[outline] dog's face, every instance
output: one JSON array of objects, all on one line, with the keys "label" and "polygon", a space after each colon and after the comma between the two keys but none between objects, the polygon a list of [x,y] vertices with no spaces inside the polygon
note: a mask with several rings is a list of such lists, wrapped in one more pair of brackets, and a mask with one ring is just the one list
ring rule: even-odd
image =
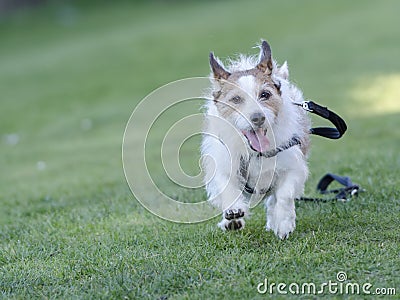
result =
[{"label": "dog's face", "polygon": [[212,54],[210,56],[210,63],[214,78],[214,90],[213,97],[220,116],[227,120],[241,132],[247,141],[249,146],[253,151],[260,152],[264,152],[268,150],[270,146],[270,142],[273,137],[272,128],[282,106],[280,83],[272,78],[272,66],[271,51],[269,45],[264,41],[261,48],[260,60],[256,67],[246,70],[229,73],[217,62]]}]

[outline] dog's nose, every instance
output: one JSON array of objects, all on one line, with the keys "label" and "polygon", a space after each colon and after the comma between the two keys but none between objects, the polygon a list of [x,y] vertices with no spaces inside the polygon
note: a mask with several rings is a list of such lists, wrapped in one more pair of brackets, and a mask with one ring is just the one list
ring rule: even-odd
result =
[{"label": "dog's nose", "polygon": [[258,127],[264,124],[265,120],[265,115],[263,113],[257,112],[258,113],[253,113],[250,118],[252,123],[256,126],[258,126]]}]

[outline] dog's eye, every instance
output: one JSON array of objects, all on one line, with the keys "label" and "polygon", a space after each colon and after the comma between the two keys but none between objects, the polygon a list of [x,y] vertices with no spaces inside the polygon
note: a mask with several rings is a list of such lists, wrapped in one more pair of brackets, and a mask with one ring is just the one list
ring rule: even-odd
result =
[{"label": "dog's eye", "polygon": [[230,101],[236,104],[238,104],[242,102],[242,98],[239,96],[235,96],[231,98]]},{"label": "dog's eye", "polygon": [[259,100],[267,100],[271,97],[271,93],[268,91],[262,91],[260,94],[259,98],[261,99]]}]

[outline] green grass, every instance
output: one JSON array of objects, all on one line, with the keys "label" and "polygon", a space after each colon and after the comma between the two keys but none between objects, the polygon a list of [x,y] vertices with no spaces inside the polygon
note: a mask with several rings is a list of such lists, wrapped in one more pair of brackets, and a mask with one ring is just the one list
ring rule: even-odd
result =
[{"label": "green grass", "polygon": [[[267,298],[257,293],[257,284],[267,278],[271,283],[314,282],[318,284],[336,279],[336,272],[346,271],[350,282],[369,282],[375,287],[395,287],[400,294],[399,220],[400,206],[400,133],[398,125],[400,115],[399,2],[394,0],[374,1],[258,1],[155,2],[134,4],[127,2],[90,5],[50,5],[0,17],[0,167],[0,294],[5,298],[139,298],[160,299]],[[311,175],[306,188],[308,194],[312,194],[318,178],[327,171],[349,176],[368,191],[349,203],[297,203],[297,231],[285,242],[262,229],[265,223],[262,205],[258,206],[242,232],[224,234],[215,227],[217,219],[194,225],[174,224],[160,219],[147,212],[131,195],[123,174],[121,158],[121,143],[126,122],[137,103],[152,90],[173,80],[209,74],[208,53],[212,50],[222,58],[235,53],[255,53],[251,47],[262,38],[269,40],[278,61],[288,60],[292,78],[303,90],[306,96],[328,106],[345,117],[350,130],[342,140],[331,141],[315,137],[310,162]],[[179,191],[177,187],[177,194],[200,200],[204,192]],[[182,159],[190,170],[194,156],[188,150]],[[19,142],[13,146],[6,143],[8,134],[18,134]],[[173,186],[160,178],[161,188],[173,191]],[[90,130],[81,129],[86,118],[93,122]],[[38,171],[38,162],[45,162],[46,169]],[[198,153],[193,142],[193,153]]]}]

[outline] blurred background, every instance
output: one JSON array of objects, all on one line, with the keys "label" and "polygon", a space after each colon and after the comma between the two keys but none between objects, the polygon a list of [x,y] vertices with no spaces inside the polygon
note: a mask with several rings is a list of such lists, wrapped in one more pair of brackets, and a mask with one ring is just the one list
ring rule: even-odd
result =
[{"label": "blurred background", "polygon": [[[387,173],[387,183],[392,187],[399,182],[393,176],[400,164],[398,155],[399,135],[397,128],[400,109],[400,62],[398,58],[400,46],[399,2],[394,0],[368,1],[277,1],[88,1],[0,0],[0,155],[1,221],[6,224],[26,215],[45,213],[59,208],[70,209],[103,203],[107,205],[119,197],[130,197],[123,175],[121,159],[121,146],[125,125],[136,104],[154,89],[171,81],[188,77],[209,75],[208,55],[211,50],[222,59],[241,53],[256,54],[258,50],[252,48],[263,38],[271,43],[274,58],[280,63],[288,60],[291,79],[303,89],[305,96],[331,108],[347,120],[350,130],[342,140],[334,142],[315,138],[311,163],[310,191],[318,177],[327,171],[356,175],[364,185],[373,185],[373,174],[369,174],[367,165],[379,163]],[[184,160],[194,160],[189,151]],[[319,118],[314,123],[323,123]]]},{"label": "blurred background", "polygon": [[[399,239],[400,125],[400,2],[396,0],[318,1],[314,0],[194,1],[102,1],[0,0],[0,296],[14,298],[53,298],[196,299],[233,297],[238,299],[257,298],[257,284],[267,278],[275,282],[328,282],[340,271],[346,271],[351,282],[370,282],[376,287],[399,287],[398,243]],[[291,80],[303,90],[305,97],[330,108],[345,119],[349,128],[343,139],[334,141],[312,136],[310,176],[306,186],[306,196],[312,196],[319,178],[327,172],[348,176],[368,191],[349,203],[297,203],[298,222],[296,232],[284,243],[262,229],[266,223],[262,204],[251,211],[253,215],[243,232],[225,235],[216,230],[216,219],[193,226],[186,226],[164,221],[147,212],[133,197],[124,178],[121,154],[124,131],[131,113],[143,98],[162,85],[178,79],[209,75],[208,56],[211,50],[223,60],[241,53],[257,55],[258,49],[253,48],[262,38],[268,40],[278,64],[288,60]],[[159,189],[182,201],[199,202],[206,198],[203,190],[186,190],[173,185],[162,168],[159,147],[148,147],[148,161]],[[198,174],[199,139],[192,139],[179,152],[182,166],[189,175]],[[163,116],[166,125],[187,110],[192,113],[200,111],[200,103],[175,108]],[[314,118],[314,126],[331,125],[319,118]],[[143,176],[143,170],[137,169],[137,176]]]}]

